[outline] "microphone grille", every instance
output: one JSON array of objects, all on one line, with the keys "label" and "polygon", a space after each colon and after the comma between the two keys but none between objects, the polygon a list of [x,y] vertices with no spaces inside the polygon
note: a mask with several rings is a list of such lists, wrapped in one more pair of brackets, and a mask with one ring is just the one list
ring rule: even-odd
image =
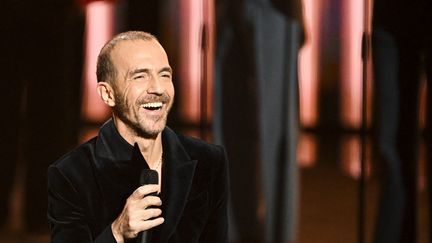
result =
[{"label": "microphone grille", "polygon": [[156,170],[147,169],[143,169],[143,170],[140,175],[140,183],[141,185],[154,184],[158,184],[158,178],[159,180],[158,173]]}]

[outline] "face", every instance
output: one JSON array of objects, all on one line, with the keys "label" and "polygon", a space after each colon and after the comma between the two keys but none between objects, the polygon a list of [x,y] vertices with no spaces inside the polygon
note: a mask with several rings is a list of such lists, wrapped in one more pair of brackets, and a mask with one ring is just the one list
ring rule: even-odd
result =
[{"label": "face", "polygon": [[113,83],[114,99],[114,104],[112,107],[118,123],[123,127],[136,135],[143,137],[155,137],[164,129],[169,111],[173,103],[174,93],[174,89],[172,81],[172,71],[170,67],[166,53],[160,44],[153,40],[149,41],[137,40],[132,41],[122,41],[111,51],[111,59],[117,72],[117,77]]}]

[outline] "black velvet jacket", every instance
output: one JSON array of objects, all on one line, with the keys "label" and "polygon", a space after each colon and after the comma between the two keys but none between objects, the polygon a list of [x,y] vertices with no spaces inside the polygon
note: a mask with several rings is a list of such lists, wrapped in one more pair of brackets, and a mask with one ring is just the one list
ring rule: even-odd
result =
[{"label": "black velvet jacket", "polygon": [[[52,242],[66,243],[103,242],[115,242],[111,229],[111,224],[122,210],[126,200],[139,185],[139,176],[143,168],[148,168],[146,163],[132,159],[134,147],[125,141],[117,131],[112,120],[108,120],[101,129],[98,136],[85,143],[63,157],[49,167],[48,172],[48,218],[50,223]],[[227,160],[224,149],[219,146],[209,144],[193,138],[177,134],[167,127],[162,134],[164,156],[161,197],[162,203],[162,212],[165,222],[152,230],[152,243],[177,242],[181,243],[204,242],[227,242],[227,208],[228,186]]]}]

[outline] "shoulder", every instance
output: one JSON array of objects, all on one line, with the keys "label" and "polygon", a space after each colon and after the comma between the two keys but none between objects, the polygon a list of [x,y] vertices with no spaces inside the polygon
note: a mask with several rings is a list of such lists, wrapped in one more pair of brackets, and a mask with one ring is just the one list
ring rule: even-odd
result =
[{"label": "shoulder", "polygon": [[189,136],[182,134],[177,133],[179,140],[190,157],[197,160],[204,159],[211,160],[217,162],[217,161],[222,162],[225,158],[225,150],[222,145],[217,145]]},{"label": "shoulder", "polygon": [[208,179],[211,178],[212,183],[219,183],[220,181],[224,181],[228,179],[228,160],[224,146],[212,144],[199,139],[181,134],[177,134],[179,140],[183,146],[183,147],[192,160],[197,160],[196,177],[200,175]]},{"label": "shoulder", "polygon": [[178,133],[176,133],[179,138],[181,142],[186,148],[190,148],[194,150],[198,150],[205,151],[211,153],[217,153],[222,151],[223,147],[219,145],[213,144],[197,138]]},{"label": "shoulder", "polygon": [[196,138],[177,133],[178,138],[184,149],[191,159],[197,162],[195,170],[193,190],[203,191],[206,187],[208,189],[210,201],[213,207],[217,207],[225,202],[229,191],[229,175],[228,171],[229,163],[224,146],[212,144]]},{"label": "shoulder", "polygon": [[168,127],[164,130],[163,136],[164,142],[164,146],[166,146],[168,153],[172,153],[174,155],[178,158],[182,158],[185,160],[193,160],[197,162],[196,172],[208,175],[212,173],[219,173],[222,171],[226,171],[228,166],[228,161],[224,147],[220,145],[216,145],[202,140],[197,138],[186,135],[173,130]]},{"label": "shoulder", "polygon": [[61,157],[56,161],[49,166],[48,171],[48,180],[52,179],[52,177],[59,174],[63,177],[67,178],[71,182],[76,181],[81,181],[83,176],[88,176],[92,173],[93,169],[92,162],[95,156],[94,151],[95,144],[96,138],[94,138],[80,145],[66,154]]},{"label": "shoulder", "polygon": [[58,159],[58,160],[51,164],[51,166],[62,168],[78,166],[81,164],[76,161],[81,161],[89,159],[89,157],[91,157],[94,152],[94,147],[97,137],[95,137],[78,146]]}]

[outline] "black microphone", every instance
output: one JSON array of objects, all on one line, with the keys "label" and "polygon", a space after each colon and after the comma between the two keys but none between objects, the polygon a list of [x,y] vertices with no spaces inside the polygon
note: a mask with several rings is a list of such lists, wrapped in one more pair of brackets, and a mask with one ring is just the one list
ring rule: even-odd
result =
[{"label": "black microphone", "polygon": [[[141,172],[140,177],[140,181],[139,181],[141,185],[156,184],[158,184],[159,178],[157,170],[145,169]],[[138,237],[138,243],[150,243],[151,241],[151,231],[150,229],[140,233],[140,237]],[[158,192],[154,192],[147,195],[145,196],[156,196]]]}]

